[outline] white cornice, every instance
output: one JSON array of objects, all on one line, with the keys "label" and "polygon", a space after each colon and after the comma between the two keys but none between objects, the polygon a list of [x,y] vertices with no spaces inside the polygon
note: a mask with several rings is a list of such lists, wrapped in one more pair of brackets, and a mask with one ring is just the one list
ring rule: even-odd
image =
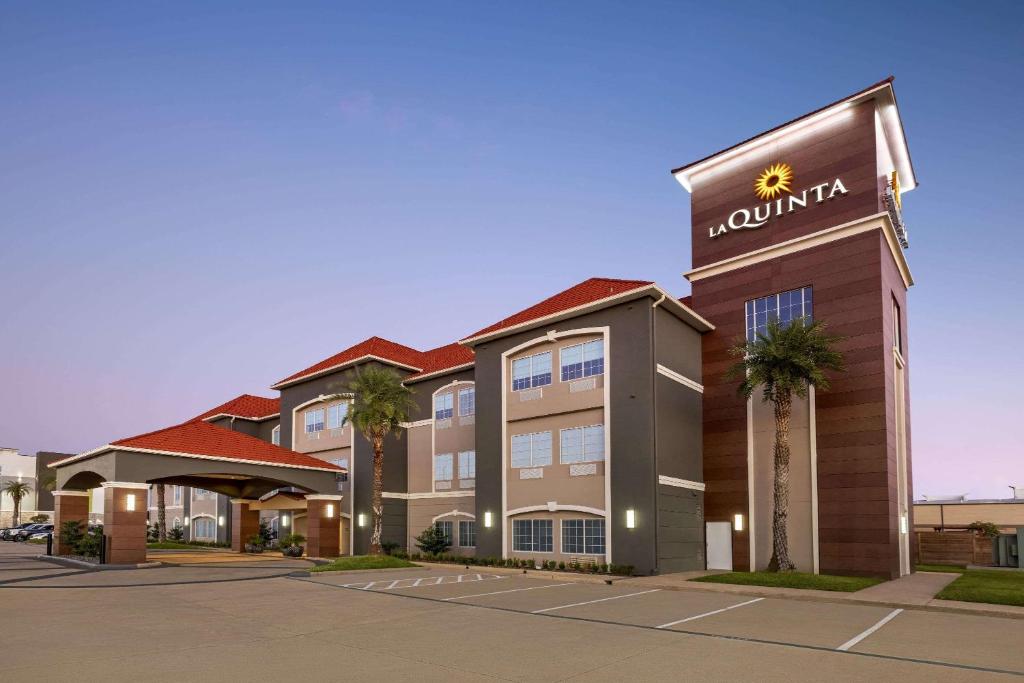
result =
[{"label": "white cornice", "polygon": [[705,491],[706,486],[704,483],[663,475],[659,475],[659,484],[665,485],[673,487],[682,488],[700,491]]},{"label": "white cornice", "polygon": [[467,491],[447,491],[433,492],[413,493],[383,492],[382,497],[387,498],[405,500],[430,499],[437,498],[448,498],[471,497],[475,496],[475,490]]},{"label": "white cornice", "polygon": [[276,413],[260,417],[254,417],[228,413],[218,413],[218,414],[203,418],[203,420],[208,422],[217,419],[227,417],[231,418],[242,419],[253,422],[262,422],[280,416],[280,413]]},{"label": "white cornice", "polygon": [[464,370],[474,367],[475,361],[424,374],[416,375],[402,381],[404,383],[414,383],[439,376]]},{"label": "white cornice", "polygon": [[371,354],[367,354],[358,358],[307,374],[290,379],[283,380],[271,386],[270,389],[279,389],[305,381],[351,366],[364,362],[375,361],[416,372],[420,372],[423,369]]},{"label": "white cornice", "polygon": [[86,459],[107,451],[117,451],[134,452],[204,460],[208,460],[233,463],[315,471],[323,471],[337,474],[346,472],[345,468],[340,468],[336,466],[328,467],[321,467],[298,465],[240,458],[203,455],[171,451],[150,449],[107,444],[108,445],[53,463],[49,466],[55,468]]},{"label": "white cornice", "polygon": [[670,369],[663,365],[659,364],[657,366],[657,372],[662,375],[676,382],[694,390],[700,393],[704,393],[704,386]]}]

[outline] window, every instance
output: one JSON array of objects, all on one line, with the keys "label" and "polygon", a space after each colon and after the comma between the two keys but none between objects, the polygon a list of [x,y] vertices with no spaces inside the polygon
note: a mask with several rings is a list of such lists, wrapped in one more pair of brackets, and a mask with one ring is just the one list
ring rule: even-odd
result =
[{"label": "window", "polygon": [[172,487],[173,505],[177,506],[181,504],[182,498],[182,487],[176,485]]},{"label": "window", "polygon": [[605,551],[605,519],[572,519],[562,521],[562,552],[569,554],[590,554],[603,555]]},{"label": "window", "polygon": [[460,389],[458,393],[459,409],[459,414],[461,417],[470,416],[475,414],[475,387],[471,387],[464,389]]},{"label": "window", "polygon": [[435,420],[441,420],[451,419],[453,412],[453,394],[449,391],[448,393],[440,394],[434,397],[434,402]]},{"label": "window", "polygon": [[475,547],[476,534],[475,521],[459,521],[459,546],[464,547]]},{"label": "window", "polygon": [[348,458],[332,459],[330,462],[346,470],[344,471],[346,472],[337,474],[338,483],[348,482],[349,474],[348,470],[349,466],[349,462]]},{"label": "window", "polygon": [[453,453],[435,455],[434,466],[434,477],[435,481],[451,481],[453,472]]},{"label": "window", "polygon": [[305,412],[305,430],[307,434],[319,432],[324,429],[324,411],[321,407],[317,409],[309,410]]},{"label": "window", "polygon": [[193,519],[193,534],[196,539],[216,539],[216,527],[212,518],[202,517]]},{"label": "window", "polygon": [[561,381],[566,381],[603,374],[604,368],[604,349],[603,340],[595,340],[590,342],[565,347],[560,351],[561,365]]},{"label": "window", "polygon": [[756,335],[765,333],[769,320],[778,319],[784,326],[795,320],[803,317],[809,323],[812,319],[812,287],[805,287],[753,300],[746,301],[746,337],[748,341],[756,341]]},{"label": "window", "polygon": [[553,552],[552,532],[553,525],[552,520],[513,520],[513,550],[528,552]]},{"label": "window", "polygon": [[453,521],[439,521],[435,522],[435,526],[444,536],[450,546],[453,542]]},{"label": "window", "polygon": [[550,431],[527,434],[513,435],[511,441],[511,464],[512,468],[537,467],[551,465],[552,461],[552,437]]},{"label": "window", "polygon": [[901,311],[898,303],[893,296],[892,306],[893,308],[893,348],[902,355],[903,351],[902,338]]},{"label": "window", "polygon": [[348,410],[348,403],[341,403],[328,407],[328,429],[341,429],[347,416]]},{"label": "window", "polygon": [[203,500],[212,498],[215,494],[213,492],[201,489],[192,489],[193,496],[193,500]]},{"label": "window", "polygon": [[604,425],[589,426],[565,429],[560,430],[560,463],[567,464],[586,462],[598,462],[604,460]]},{"label": "window", "polygon": [[513,391],[542,386],[551,384],[552,360],[552,353],[548,351],[512,361],[513,380],[512,387]]},{"label": "window", "polygon": [[280,425],[274,427],[271,434],[271,440],[272,444],[280,446]]},{"label": "window", "polygon": [[181,528],[182,526],[181,518],[175,517],[172,524],[172,528]]},{"label": "window", "polygon": [[466,480],[475,479],[475,451],[459,452],[459,479]]}]

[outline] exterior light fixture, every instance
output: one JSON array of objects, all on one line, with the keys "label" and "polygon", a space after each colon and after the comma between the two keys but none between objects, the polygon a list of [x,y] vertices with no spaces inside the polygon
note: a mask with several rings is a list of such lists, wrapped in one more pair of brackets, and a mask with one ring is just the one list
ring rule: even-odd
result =
[{"label": "exterior light fixture", "polygon": [[909,530],[908,517],[905,513],[900,518],[900,532],[904,534],[908,533]]},{"label": "exterior light fixture", "polygon": [[184,522],[183,522],[186,527],[190,525],[190,520],[189,516],[185,516],[184,518]]},{"label": "exterior light fixture", "polygon": [[744,529],[744,515],[738,513],[734,515],[733,526],[734,530],[741,533]]},{"label": "exterior light fixture", "polygon": [[488,511],[484,513],[484,527],[489,528],[493,526],[493,517],[492,512]]},{"label": "exterior light fixture", "polygon": [[360,527],[365,527],[366,525],[366,517],[365,513],[359,513],[357,519],[359,528]]},{"label": "exterior light fixture", "polygon": [[631,508],[626,510],[626,529],[636,529],[636,514],[635,509]]},{"label": "exterior light fixture", "polygon": [[329,503],[325,507],[325,517],[329,519],[334,518],[334,505]]},{"label": "exterior light fixture", "polygon": [[221,528],[225,526],[225,517],[222,515],[218,517],[218,524]]},{"label": "exterior light fixture", "polygon": [[130,512],[134,512],[136,508],[136,498],[135,494],[126,494],[125,501],[126,506],[126,510]]},{"label": "exterior light fixture", "polygon": [[281,515],[281,520],[280,518],[281,526],[286,527],[289,525],[289,517],[286,515]]}]

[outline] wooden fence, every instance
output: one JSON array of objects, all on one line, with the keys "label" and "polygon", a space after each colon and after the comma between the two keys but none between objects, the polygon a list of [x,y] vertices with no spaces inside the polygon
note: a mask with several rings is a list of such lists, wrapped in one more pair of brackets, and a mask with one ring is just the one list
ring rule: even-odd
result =
[{"label": "wooden fence", "polygon": [[918,549],[918,562],[925,564],[961,564],[990,565],[992,561],[992,539],[967,531],[917,531]]}]

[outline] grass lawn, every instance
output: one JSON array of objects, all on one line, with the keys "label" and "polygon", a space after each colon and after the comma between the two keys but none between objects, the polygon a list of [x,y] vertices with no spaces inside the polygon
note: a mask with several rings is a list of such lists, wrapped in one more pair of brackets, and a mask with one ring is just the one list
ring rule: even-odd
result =
[{"label": "grass lawn", "polygon": [[365,555],[361,556],[340,557],[328,564],[313,567],[308,571],[315,572],[342,571],[414,567],[418,565],[401,558],[384,555],[378,556]]},{"label": "grass lawn", "polygon": [[692,581],[712,583],[824,590],[831,591],[854,592],[881,583],[882,579],[870,577],[856,577],[838,576],[792,572],[781,573],[769,572],[731,572],[723,574],[713,575],[692,579]]},{"label": "grass lawn", "polygon": [[937,594],[937,598],[942,599],[1017,606],[1024,606],[1024,571],[1016,570],[995,570],[965,569],[958,578]]},{"label": "grass lawn", "polygon": [[212,546],[186,543],[182,542],[167,541],[165,542],[151,542],[147,543],[147,549],[158,550],[192,550],[196,549],[223,550],[224,548]]},{"label": "grass lawn", "polygon": [[931,564],[919,564],[915,566],[916,571],[925,572],[965,573],[966,569],[965,565],[953,565]]}]

